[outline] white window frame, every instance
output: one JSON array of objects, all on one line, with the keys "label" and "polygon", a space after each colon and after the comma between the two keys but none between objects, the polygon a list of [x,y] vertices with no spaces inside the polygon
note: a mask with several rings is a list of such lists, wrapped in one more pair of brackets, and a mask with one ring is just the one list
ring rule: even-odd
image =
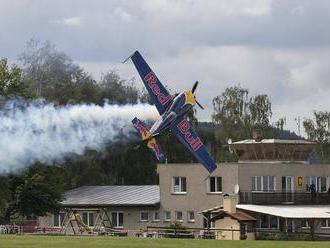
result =
[{"label": "white window frame", "polygon": [[[181,211],[175,211],[175,218],[177,222],[183,222],[183,218],[184,220],[183,216],[183,212]],[[178,218],[179,213],[181,213],[181,219]]]},{"label": "white window frame", "polygon": [[[313,181],[315,185],[316,192],[320,192],[320,193],[324,192],[328,192],[327,191],[329,187],[329,180],[328,178],[330,177],[324,176],[307,176],[307,180],[308,188],[312,183]],[[321,178],[325,178],[325,191],[321,191],[322,185],[319,185],[319,179],[322,180]],[[310,190],[307,191],[310,192]],[[320,182],[321,184],[321,181]]]},{"label": "white window frame", "polygon": [[[140,214],[140,222],[148,222],[149,220],[149,212],[147,211],[141,211]],[[142,218],[143,214],[146,214],[147,216],[147,218],[145,219]]]},{"label": "white window frame", "polygon": [[[252,183],[252,193],[253,192],[267,193],[271,193],[276,192],[276,176],[268,176],[259,175],[257,176],[252,176],[252,181],[254,181],[254,183]],[[268,189],[264,189],[264,180],[266,177],[268,181],[267,186]],[[270,190],[270,178],[272,177],[273,179],[273,189]],[[258,178],[260,178],[260,184],[261,182],[260,189],[259,191],[257,188],[257,186]],[[254,185],[255,188],[253,188]]]},{"label": "white window frame", "polygon": [[[158,211],[154,211],[156,212],[153,212],[153,221],[155,222],[159,222],[160,220],[160,213]],[[156,214],[158,214],[158,218],[156,218]]]},{"label": "white window frame", "polygon": [[[186,177],[181,177],[179,176],[177,177],[173,177],[172,182],[172,193],[175,194],[187,194],[187,181]],[[185,191],[183,191],[183,182],[182,184],[183,178],[185,179]],[[177,185],[176,186],[175,182],[177,178],[179,180],[179,184]]]},{"label": "white window frame", "polygon": [[[208,189],[208,193],[211,194],[222,194],[222,190],[223,180],[221,176],[211,176],[213,177],[209,177],[208,182],[208,186],[207,184]],[[215,191],[211,191],[211,178],[215,178],[214,183],[216,184],[214,185]],[[218,181],[220,177],[221,183],[221,190],[218,189]]]},{"label": "white window frame", "polygon": [[[65,213],[61,212],[57,214],[54,214],[53,217],[53,226],[56,227],[62,227],[62,224],[65,217]],[[57,217],[59,225],[55,225],[55,218]],[[62,220],[61,216],[62,214],[63,218]]]},{"label": "white window frame", "polygon": [[[116,214],[117,224],[118,225],[112,227],[119,228],[123,228],[124,226],[124,213],[120,211],[113,211],[115,212],[111,212],[111,223],[113,226],[113,222],[112,218],[113,214]],[[119,215],[122,214],[123,218],[123,222],[122,225],[119,225]]]},{"label": "white window frame", "polygon": [[321,223],[320,228],[326,229],[330,229],[330,218],[327,218],[326,220],[325,218],[326,224],[325,226],[322,226],[322,220]]},{"label": "white window frame", "polygon": [[[170,222],[171,220],[171,211],[164,211],[164,222]],[[169,214],[169,218],[166,217],[168,217],[167,214],[168,212]]]},{"label": "white window frame", "polygon": [[304,221],[305,225],[300,227],[302,228],[300,229],[310,229],[310,227],[307,219],[304,219],[300,221]]},{"label": "white window frame", "polygon": [[[87,223],[86,223],[83,221],[85,224],[90,227],[93,227],[94,225],[94,213],[92,212],[83,211],[81,215],[82,219],[83,220],[83,215],[86,214],[87,214]],[[92,215],[93,220],[93,224],[92,222],[93,225],[91,225],[90,220],[90,215]]]},{"label": "white window frame", "polygon": [[[279,225],[279,220],[280,218],[276,216],[266,215],[268,214],[262,214],[267,217],[267,222],[268,226],[267,224],[268,227],[261,227],[261,220],[262,220],[260,217],[259,222],[259,229],[271,229],[275,230],[279,229],[280,223]],[[271,227],[271,223],[270,218],[276,218],[277,222],[277,227]]]},{"label": "white window frame", "polygon": [[[194,223],[195,222],[195,212],[193,211],[187,211],[187,222],[192,223]],[[193,213],[194,217],[193,219],[191,219],[191,215],[189,214]]]},{"label": "white window frame", "polygon": [[[206,217],[203,217],[203,227],[204,229],[207,228],[208,220]],[[210,221],[209,225],[209,229],[215,229],[215,221]],[[211,220],[213,218],[214,214],[211,213],[210,216]]]}]

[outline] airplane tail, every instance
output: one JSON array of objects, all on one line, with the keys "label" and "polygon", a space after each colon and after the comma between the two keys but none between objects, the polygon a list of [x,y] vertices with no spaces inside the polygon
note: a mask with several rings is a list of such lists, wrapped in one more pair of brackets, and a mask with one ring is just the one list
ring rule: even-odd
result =
[{"label": "airplane tail", "polygon": [[157,143],[155,138],[151,136],[151,133],[142,121],[135,117],[132,121],[133,124],[136,130],[141,134],[142,140],[147,142],[147,147],[152,150],[157,159],[161,162],[165,162],[165,157],[159,144]]}]

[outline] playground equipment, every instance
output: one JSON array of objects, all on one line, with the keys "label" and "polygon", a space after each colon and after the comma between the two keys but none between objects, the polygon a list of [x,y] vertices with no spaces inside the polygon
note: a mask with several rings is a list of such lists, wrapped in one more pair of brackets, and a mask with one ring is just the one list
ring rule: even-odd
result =
[{"label": "playground equipment", "polygon": [[[74,235],[87,233],[88,234],[97,234],[106,233],[107,229],[111,228],[111,221],[105,208],[89,209],[82,209],[68,208],[66,209],[65,210],[65,215],[62,223],[61,224],[61,228],[60,233],[66,235],[70,229],[71,229]],[[85,223],[83,221],[80,214],[77,212],[82,211],[95,212],[96,214],[95,224],[93,226],[89,226]]]}]

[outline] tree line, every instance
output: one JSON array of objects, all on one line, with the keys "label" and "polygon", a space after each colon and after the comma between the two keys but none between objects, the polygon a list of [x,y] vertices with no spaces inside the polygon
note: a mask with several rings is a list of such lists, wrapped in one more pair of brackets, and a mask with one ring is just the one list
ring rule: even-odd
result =
[{"label": "tree line", "polygon": [[[85,185],[157,184],[156,162],[150,151],[144,145],[137,149],[132,149],[136,144],[123,144],[119,143],[114,146],[109,146],[102,153],[94,150],[87,150],[83,156],[73,155],[60,164],[47,165],[36,163],[20,171],[0,174],[0,223],[5,223],[57,212],[59,211],[62,198],[62,193],[66,190]],[[10,64],[6,58],[0,59],[0,108],[10,99],[17,98],[28,100],[42,98],[57,105],[62,105],[84,103],[94,103],[102,106],[106,101],[115,104],[122,104],[144,102],[151,102],[145,91],[137,88],[134,83],[134,79],[127,80],[123,79],[114,71],[105,72],[97,82],[91,75],[64,53],[57,50],[55,46],[49,42],[42,42],[35,40],[30,40],[27,44],[26,50],[19,55],[20,66]],[[285,129],[283,119],[278,120],[275,124],[271,124],[272,111],[270,98],[265,94],[250,96],[248,89],[242,88],[239,84],[226,89],[212,100],[213,112],[210,122],[199,122],[196,117],[195,112],[191,111],[188,115],[189,120],[195,127],[216,162],[226,162],[237,161],[237,157],[229,151],[227,143],[229,138],[235,141],[252,137],[253,132],[257,130],[262,133],[265,138],[301,138]],[[327,161],[330,136],[329,128],[330,112],[314,112],[315,119],[305,119],[303,125],[309,139],[320,143],[318,148],[323,161]],[[169,161],[175,163],[188,163],[196,161],[191,155],[168,131],[158,138],[161,145]]]}]

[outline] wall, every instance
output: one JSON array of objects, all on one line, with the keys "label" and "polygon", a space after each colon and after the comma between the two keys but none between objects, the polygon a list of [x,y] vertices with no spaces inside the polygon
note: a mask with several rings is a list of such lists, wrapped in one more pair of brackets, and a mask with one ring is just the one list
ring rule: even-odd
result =
[{"label": "wall", "polygon": [[[160,210],[156,207],[114,207],[112,208],[107,208],[108,214],[111,219],[111,212],[123,212],[124,216],[124,223],[123,230],[128,231],[129,236],[134,236],[136,232],[139,232],[142,228],[143,230],[150,226],[159,226],[161,221],[153,222],[153,213]],[[54,227],[54,219],[53,215],[48,215],[43,217],[39,217],[38,222],[39,220],[39,227],[43,228],[44,227],[48,228],[49,227]],[[140,221],[140,213],[143,211],[149,211],[149,221]],[[87,209],[83,211],[78,211],[81,217],[83,212],[88,212],[89,210]],[[89,211],[94,213],[94,224],[96,220],[96,211]],[[72,229],[68,227],[68,233],[72,233]],[[55,228],[59,231],[61,228]]]},{"label": "wall", "polygon": [[[229,217],[224,217],[224,218],[216,220],[215,223],[215,228],[218,229],[227,229],[240,230],[240,225],[238,221],[233,219]],[[238,231],[231,231],[227,230],[229,231],[216,231],[216,237],[217,239],[228,240],[240,240],[240,232]]]},{"label": "wall", "polygon": [[[294,191],[299,191],[306,192],[306,185],[305,176],[317,176],[330,177],[330,164],[304,164],[292,163],[288,164],[278,163],[245,163],[241,162],[243,163],[238,163],[238,180],[241,192],[248,191],[252,191],[252,176],[276,176],[276,191],[282,192],[282,176],[294,176],[295,184]],[[303,182],[301,188],[297,184],[297,179],[298,175],[303,177]],[[328,187],[330,186],[328,181]]]},{"label": "wall", "polygon": [[[163,216],[164,211],[169,210],[172,218],[171,222],[175,222],[175,211],[183,211],[183,220],[182,225],[189,227],[203,228],[203,217],[199,213],[203,210],[217,206],[222,205],[222,193],[208,193],[208,188],[207,186],[209,173],[207,171],[201,164],[158,164],[157,171],[159,175],[160,192],[161,202],[161,217],[164,225],[169,225],[170,223],[164,221]],[[235,183],[237,182],[237,164],[219,164],[217,169],[210,176],[222,176],[223,193],[233,192]],[[187,194],[174,194],[172,191],[172,181],[174,176],[181,177],[186,177],[187,183]],[[195,222],[190,224],[187,220],[187,211],[191,210],[195,211]]]}]

